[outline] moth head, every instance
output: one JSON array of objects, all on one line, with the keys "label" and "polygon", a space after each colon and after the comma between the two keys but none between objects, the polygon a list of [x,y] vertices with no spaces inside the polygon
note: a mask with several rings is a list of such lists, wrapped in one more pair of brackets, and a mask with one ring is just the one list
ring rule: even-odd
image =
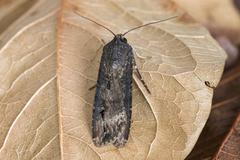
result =
[{"label": "moth head", "polygon": [[116,37],[120,39],[122,42],[127,43],[127,39],[121,34],[117,34]]}]

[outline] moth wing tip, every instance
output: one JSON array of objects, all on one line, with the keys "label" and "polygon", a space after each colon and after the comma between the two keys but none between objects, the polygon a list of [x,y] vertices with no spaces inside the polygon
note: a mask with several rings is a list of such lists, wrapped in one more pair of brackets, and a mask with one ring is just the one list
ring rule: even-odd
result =
[{"label": "moth wing tip", "polygon": [[120,141],[118,140],[115,141],[114,144],[117,148],[121,148],[125,147],[125,145],[127,141],[128,140],[124,139]]}]

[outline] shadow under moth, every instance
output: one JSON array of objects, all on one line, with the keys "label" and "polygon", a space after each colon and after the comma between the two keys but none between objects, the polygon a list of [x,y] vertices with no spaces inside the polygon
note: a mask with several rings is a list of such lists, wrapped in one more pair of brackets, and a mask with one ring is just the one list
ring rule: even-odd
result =
[{"label": "shadow under moth", "polygon": [[115,35],[111,30],[102,25],[75,12],[77,14],[83,18],[88,20],[106,29],[111,32],[114,36],[113,40],[111,41],[103,47],[103,53],[101,59],[96,87],[95,98],[93,107],[92,124],[92,131],[93,143],[98,147],[109,144],[113,143],[117,147],[124,147],[128,139],[130,130],[131,123],[132,105],[132,86],[133,66],[134,66],[142,82],[149,94],[151,94],[148,88],[142,78],[135,61],[132,47],[127,43],[127,39],[123,36],[129,32],[136,29],[152,24],[157,23],[171,19],[177,17],[173,17],[166,19],[146,24],[129,30],[123,34],[119,34]]}]

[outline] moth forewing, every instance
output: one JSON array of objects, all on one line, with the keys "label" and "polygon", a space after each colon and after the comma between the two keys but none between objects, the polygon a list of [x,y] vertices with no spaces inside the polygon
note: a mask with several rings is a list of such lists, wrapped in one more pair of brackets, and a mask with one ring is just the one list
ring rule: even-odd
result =
[{"label": "moth forewing", "polygon": [[122,40],[120,35],[116,35],[113,40],[104,46],[101,60],[99,70],[97,85],[95,96],[93,111],[92,127],[93,141],[96,146],[100,146],[105,145],[109,143],[113,143],[116,147],[124,147],[127,140],[128,140],[131,122],[132,94],[132,81],[133,59],[132,47],[127,43]]}]

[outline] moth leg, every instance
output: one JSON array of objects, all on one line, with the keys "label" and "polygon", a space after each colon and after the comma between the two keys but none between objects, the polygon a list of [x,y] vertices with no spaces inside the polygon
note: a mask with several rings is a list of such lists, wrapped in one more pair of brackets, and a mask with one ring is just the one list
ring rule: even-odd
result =
[{"label": "moth leg", "polygon": [[134,56],[133,57],[133,62],[135,69],[136,69],[141,81],[142,81],[143,84],[146,89],[150,95],[151,93],[144,81],[137,67]]},{"label": "moth leg", "polygon": [[97,84],[96,84],[88,89],[89,91],[97,87]]},{"label": "moth leg", "polygon": [[102,41],[105,46],[106,44],[106,43],[102,38],[101,41]]}]

